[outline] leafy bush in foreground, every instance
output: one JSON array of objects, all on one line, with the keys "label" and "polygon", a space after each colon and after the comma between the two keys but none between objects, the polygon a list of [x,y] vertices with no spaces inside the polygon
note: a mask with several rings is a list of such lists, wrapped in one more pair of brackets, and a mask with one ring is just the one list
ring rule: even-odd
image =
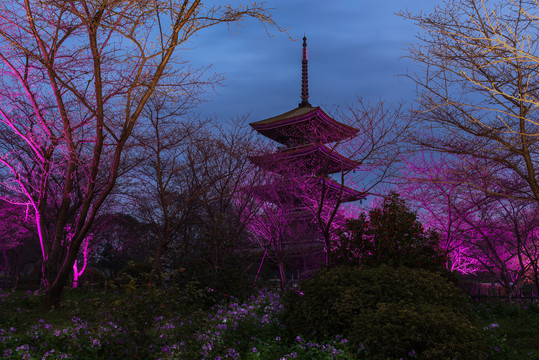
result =
[{"label": "leafy bush in foreground", "polygon": [[321,271],[311,279],[303,282],[299,290],[289,292],[285,298],[285,310],[283,320],[291,334],[298,334],[315,339],[330,338],[340,334],[346,336],[360,353],[370,352],[369,359],[475,359],[483,359],[483,346],[476,323],[477,319],[462,292],[439,275],[422,269],[398,268],[383,265],[375,268],[358,269],[350,267],[340,267]]},{"label": "leafy bush in foreground", "polygon": [[[376,359],[379,353],[373,346],[363,350],[356,342],[354,350],[347,338],[340,335],[318,341],[287,332],[278,319],[282,311],[279,294],[274,291],[261,291],[243,302],[233,299],[206,310],[196,310],[203,294],[196,289],[184,293],[147,287],[131,293],[107,293],[79,290],[66,292],[63,305],[53,312],[40,312],[43,294],[38,292],[0,291],[0,358],[5,359],[126,359],[130,358],[199,360],[203,359],[260,359],[265,360],[288,359],[330,360]],[[481,322],[480,331],[487,341],[489,360],[539,360],[538,336],[539,318],[539,306],[527,304],[489,304],[479,303],[474,305]],[[392,322],[398,329],[401,316],[406,317],[402,326],[409,326],[411,314],[397,304],[396,308],[382,307],[387,312],[373,315],[381,329],[387,330],[385,316],[393,318]],[[395,347],[406,340],[406,336],[391,338],[388,343],[380,343],[382,352],[387,344]],[[151,298],[155,303],[150,312],[136,315]],[[152,317],[150,326],[145,325],[144,334],[140,334],[146,316],[157,311],[160,315]],[[446,353],[429,353],[433,360],[446,359]],[[427,307],[415,309],[428,317],[432,315]],[[440,331],[438,324],[429,323],[436,331]],[[444,322],[451,322],[443,314],[440,319]],[[133,341],[143,341],[138,346],[134,346]],[[413,352],[404,358],[414,358]],[[415,358],[427,357],[416,353]],[[134,302],[126,308],[127,302]],[[420,317],[417,322],[424,322]]]}]

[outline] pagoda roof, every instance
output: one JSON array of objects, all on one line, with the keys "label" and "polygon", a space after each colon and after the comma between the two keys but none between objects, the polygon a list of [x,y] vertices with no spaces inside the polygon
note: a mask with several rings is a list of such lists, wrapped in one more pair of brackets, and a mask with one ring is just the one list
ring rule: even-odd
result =
[{"label": "pagoda roof", "polygon": [[336,194],[340,192],[343,187],[342,199],[341,197],[341,202],[349,202],[366,199],[366,194],[355,189],[342,185],[336,181],[328,177],[323,177],[319,177],[315,179],[325,183],[328,188],[327,189],[330,193]]},{"label": "pagoda roof", "polygon": [[328,115],[319,107],[303,106],[294,109],[285,113],[263,120],[248,124],[261,134],[284,145],[318,142],[326,143],[339,141],[354,136],[359,130],[335,120]]},{"label": "pagoda roof", "polygon": [[298,189],[296,182],[302,182],[302,180],[285,179],[281,182],[263,185],[257,187],[256,196],[264,200],[276,203],[279,202],[291,202],[300,203],[296,199],[300,198],[302,194],[307,194],[321,191],[322,186],[326,187],[325,191],[327,196],[331,198],[337,198],[342,188],[342,194],[339,201],[343,203],[366,199],[366,194],[362,192],[343,185],[328,177],[324,176],[313,178],[305,179],[306,188],[302,189]]},{"label": "pagoda roof", "polygon": [[252,162],[263,169],[281,174],[299,171],[312,171],[317,174],[330,174],[338,172],[352,170],[359,166],[360,163],[352,160],[341,155],[321,143],[317,144],[312,144],[285,149],[273,154],[248,157]]}]

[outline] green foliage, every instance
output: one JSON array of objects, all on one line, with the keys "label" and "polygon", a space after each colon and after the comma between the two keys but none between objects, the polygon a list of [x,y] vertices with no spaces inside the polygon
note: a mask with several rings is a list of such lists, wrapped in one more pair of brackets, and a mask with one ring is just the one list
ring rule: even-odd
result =
[{"label": "green foliage", "polygon": [[134,290],[136,287],[144,285],[160,284],[163,280],[163,276],[161,272],[153,269],[151,262],[136,263],[130,260],[127,265],[122,269],[114,281],[119,285],[122,286],[127,290]]},{"label": "green foliage", "polygon": [[177,286],[182,287],[190,284],[209,292],[207,305],[211,306],[227,298],[234,297],[240,299],[245,299],[251,295],[253,291],[252,280],[249,278],[247,273],[241,270],[239,266],[231,262],[224,264],[216,269],[208,267],[207,263],[191,261],[185,263],[185,265],[175,272],[172,281]]},{"label": "green foliage", "polygon": [[383,264],[389,264],[393,266],[404,266],[412,268],[424,268],[432,270],[442,270],[446,259],[438,246],[439,237],[435,232],[425,231],[415,215],[406,205],[404,200],[400,199],[398,195],[394,193],[384,201],[381,206],[370,211],[368,217],[363,214],[356,219],[350,220],[340,235],[336,245],[331,252],[331,264],[336,265],[349,265],[372,266]]},{"label": "green foliage", "polygon": [[476,306],[477,313],[481,319],[481,323],[489,351],[489,359],[496,360],[518,360],[522,359],[539,360],[539,323],[539,305],[535,304],[509,304],[501,302],[499,303],[478,303]]},{"label": "green foliage", "polygon": [[403,302],[401,303],[379,303],[375,310],[362,311],[355,319],[349,338],[353,343],[362,343],[376,355],[370,358],[375,359],[397,359],[411,357],[416,357],[422,359],[480,359],[482,356],[478,346],[480,342],[477,328],[472,321],[467,319],[452,308],[434,304],[414,304]]},{"label": "green foliage", "polygon": [[[420,303],[401,302],[391,303],[386,300],[379,307],[364,312],[363,322],[353,322],[351,333],[365,331],[361,324],[373,323],[373,333],[379,332],[385,335],[373,339],[379,343],[379,347],[363,347],[341,336],[328,337],[316,342],[289,331],[289,337],[276,316],[282,312],[278,294],[263,290],[242,304],[232,299],[202,312],[194,302],[207,296],[199,287],[189,285],[181,289],[139,288],[131,293],[86,291],[80,289],[66,292],[62,306],[51,312],[41,312],[42,293],[36,292],[0,292],[0,358],[5,359],[126,359],[130,358],[195,360],[202,359],[320,359],[380,359],[379,348],[389,352],[388,347],[398,347],[416,340],[419,327],[426,332],[446,336],[450,339],[459,338],[445,349],[439,344],[423,355],[407,355],[402,358],[414,358],[447,359],[452,352],[451,346],[459,344],[466,334],[456,332],[452,323],[457,312],[450,307],[441,312],[436,305],[425,304],[424,298]],[[474,307],[481,320],[481,332],[488,342],[490,360],[539,360],[538,337],[539,307],[525,304],[479,304]],[[152,322],[148,327],[127,325],[134,322],[146,323],[150,318]],[[136,346],[132,343],[135,338],[147,342]],[[142,329],[147,339],[136,337]],[[469,357],[455,356],[456,359],[474,358],[471,351]]]},{"label": "green foliage", "polygon": [[477,319],[461,291],[438,274],[426,270],[401,267],[395,268],[385,264],[378,267],[360,269],[349,267],[340,267],[321,271],[312,278],[301,283],[300,290],[289,292],[285,298],[285,310],[283,320],[291,334],[300,334],[309,338],[325,339],[341,335],[347,337],[362,354],[369,350],[369,359],[404,358],[414,357],[420,359],[481,359],[481,341],[476,324]]},{"label": "green foliage", "polygon": [[164,304],[168,295],[162,290],[156,287],[149,285],[143,286],[139,288],[128,288],[127,294],[118,298],[114,303],[109,315],[110,322],[117,324],[120,335],[120,340],[127,352],[138,354],[147,359],[151,353],[149,347],[154,342],[154,338],[152,335],[153,325],[159,317],[163,316],[166,310]]}]

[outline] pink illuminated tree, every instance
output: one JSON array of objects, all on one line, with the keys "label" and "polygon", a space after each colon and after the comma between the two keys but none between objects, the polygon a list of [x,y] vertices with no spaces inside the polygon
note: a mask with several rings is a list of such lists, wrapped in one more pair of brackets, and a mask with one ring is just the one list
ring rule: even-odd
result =
[{"label": "pink illuminated tree", "polygon": [[[347,218],[353,218],[358,214],[357,205],[345,205],[347,196],[345,186],[358,189],[366,195],[377,196],[382,196],[386,193],[393,178],[398,172],[402,164],[402,157],[407,151],[407,146],[404,140],[404,136],[411,123],[403,115],[402,106],[387,106],[384,102],[380,101],[373,104],[366,103],[360,98],[345,110],[338,113],[343,122],[359,130],[353,138],[331,144],[330,148],[332,152],[339,153],[344,157],[357,163],[355,168],[347,170],[342,170],[331,177],[342,186],[336,191],[332,190],[325,181],[320,186],[307,183],[303,186],[301,199],[304,205],[315,216],[316,224],[322,235],[326,256],[326,266],[329,262],[329,252],[333,243],[338,237],[337,233],[345,224]],[[327,164],[320,164],[323,168]]]},{"label": "pink illuminated tree", "polygon": [[87,267],[89,259],[92,255],[90,251],[90,243],[92,242],[93,234],[89,234],[83,241],[81,247],[80,252],[82,256],[75,260],[73,267],[73,288],[77,288],[79,279],[83,274]]},{"label": "pink illuminated tree", "polygon": [[488,271],[510,291],[516,282],[525,280],[532,273],[536,256],[532,223],[524,221],[539,203],[538,158],[537,88],[539,5],[534,1],[460,0],[446,1],[430,13],[401,12],[401,16],[417,24],[421,29],[417,43],[410,47],[409,57],[419,64],[422,71],[409,75],[419,89],[418,104],[411,115],[417,125],[410,137],[415,144],[434,154],[434,160],[441,156],[451,161],[439,171],[438,180],[425,184],[422,191],[432,192],[446,229],[452,237],[453,252],[473,260],[473,265]]},{"label": "pink illuminated tree", "polygon": [[296,240],[297,236],[293,231],[297,224],[294,220],[294,216],[288,210],[270,203],[266,203],[256,218],[250,224],[249,228],[252,235],[252,241],[256,242],[264,252],[254,281],[256,282],[260,274],[261,269],[267,257],[278,266],[281,288],[285,288],[287,284],[286,269],[286,254],[290,252],[290,248],[293,244],[292,240]]},{"label": "pink illuminated tree", "polygon": [[[537,284],[537,260],[539,256],[536,235],[538,222],[536,221],[537,203],[495,194],[499,191],[500,184],[490,182],[492,178],[484,172],[489,171],[488,163],[471,162],[462,157],[436,158],[429,158],[427,162],[418,158],[408,168],[404,193],[418,207],[424,221],[443,235],[442,243],[448,253],[450,261],[447,267],[462,273],[486,272],[504,287],[508,294],[514,293],[517,287],[526,282]],[[507,188],[509,178],[504,185]],[[512,184],[517,190],[518,184]]]},{"label": "pink illuminated tree", "polygon": [[[131,1],[16,0],[0,4],[0,70],[2,74],[0,96],[0,170],[5,188],[9,190],[11,202],[27,206],[31,209],[42,250],[43,285],[46,291],[44,306],[47,310],[58,305],[64,285],[70,275],[81,248],[102,205],[113,190],[122,168],[126,149],[143,110],[153,93],[182,92],[191,81],[188,68],[174,63],[184,49],[182,45],[196,33],[215,24],[236,22],[245,17],[254,17],[267,26],[275,25],[265,8],[257,3],[251,6],[209,5],[199,0],[139,2]],[[67,228],[72,235],[69,242]]]},{"label": "pink illuminated tree", "polygon": [[[287,286],[286,263],[292,254],[297,255],[307,245],[312,245],[317,236],[313,231],[313,218],[311,213],[302,207],[301,203],[297,201],[297,190],[295,184],[278,177],[258,171],[257,176],[266,178],[263,184],[258,184],[251,194],[257,201],[251,204],[251,217],[247,223],[251,238],[263,251],[262,258],[255,279],[255,283],[267,258],[277,265],[282,289]],[[248,187],[246,191],[252,191],[253,187]]]},{"label": "pink illuminated tree", "polygon": [[468,226],[466,243],[471,251],[468,256],[473,257],[482,265],[483,269],[493,276],[506,290],[507,294],[514,294],[519,286],[530,280],[536,280],[528,276],[534,271],[533,267],[537,264],[538,253],[533,253],[529,251],[537,247],[536,240],[529,236],[532,229],[527,228],[523,221],[525,216],[529,214],[529,205],[511,203],[506,198],[491,199],[488,203],[477,206],[477,198],[473,198],[473,205],[468,205],[469,212],[465,222]]},{"label": "pink illuminated tree", "polygon": [[466,240],[467,226],[465,222],[465,209],[457,209],[455,205],[461,194],[461,184],[456,178],[451,179],[451,171],[450,164],[442,157],[431,157],[424,153],[413,158],[408,162],[403,180],[399,187],[403,197],[419,211],[418,216],[426,226],[437,231],[441,238],[440,243],[441,248],[448,256],[447,268],[452,271],[457,271],[464,274],[471,274],[483,270],[482,265],[471,256],[472,252]]}]

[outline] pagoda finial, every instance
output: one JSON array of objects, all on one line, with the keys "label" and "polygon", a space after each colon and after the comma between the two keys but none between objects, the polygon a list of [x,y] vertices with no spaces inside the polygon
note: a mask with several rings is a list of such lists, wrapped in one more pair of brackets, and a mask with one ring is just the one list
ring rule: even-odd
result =
[{"label": "pagoda finial", "polygon": [[299,107],[312,107],[308,101],[309,94],[308,93],[308,66],[307,47],[306,38],[304,35],[303,40],[302,63],[302,84],[301,97],[302,101],[299,105]]}]

